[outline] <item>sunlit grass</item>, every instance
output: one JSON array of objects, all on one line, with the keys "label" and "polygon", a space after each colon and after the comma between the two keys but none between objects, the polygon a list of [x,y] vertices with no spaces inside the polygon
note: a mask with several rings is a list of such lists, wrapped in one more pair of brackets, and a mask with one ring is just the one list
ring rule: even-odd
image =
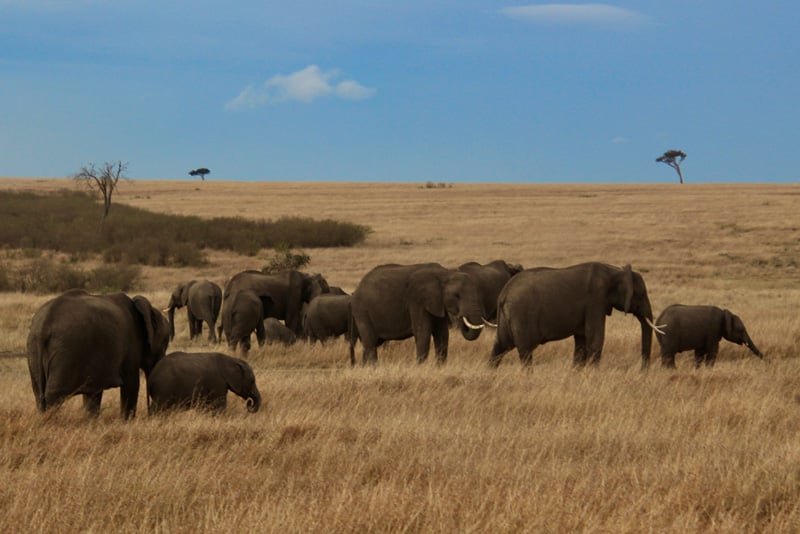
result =
[{"label": "sunlit grass", "polygon": [[[205,184],[135,183],[118,199],[151,209],[192,213],[215,205],[222,216],[244,207],[249,217],[333,215],[375,228],[364,244],[352,249],[315,249],[310,268],[350,291],[373,265],[386,262],[438,261],[448,265],[502,258],[529,266],[558,266],[589,260],[630,263],[644,274],[655,314],[674,302],[720,305],[738,313],[769,361],[757,360],[746,349],[723,341],[715,368],[695,371],[688,353],[677,356],[677,371],[659,368],[655,340],[652,370],[640,373],[638,321],[617,312],[608,318],[604,354],[597,368],[572,369],[570,339],[537,348],[532,369],[523,371],[513,350],[494,371],[487,367],[492,331],[469,343],[452,331],[448,364],[416,364],[411,341],[392,342],[380,348],[377,367],[349,367],[347,342],[256,347],[248,354],[265,402],[258,414],[247,414],[243,400],[231,395],[224,416],[193,412],[148,419],[142,394],[135,421],[120,422],[118,391],[107,391],[99,421],[85,421],[77,398],[45,418],[36,413],[23,351],[31,315],[49,296],[0,293],[0,522],[9,530],[74,531],[285,531],[674,532],[794,532],[800,522],[800,294],[798,266],[800,189],[795,186],[461,186],[434,190],[413,184]],[[144,267],[140,292],[163,307],[175,282],[201,276],[220,282],[242,269],[257,267],[268,251],[250,257],[214,252],[202,268]],[[177,313],[178,327],[171,350],[228,350],[189,339],[185,316]],[[255,198],[280,199],[273,203],[256,203]]]}]

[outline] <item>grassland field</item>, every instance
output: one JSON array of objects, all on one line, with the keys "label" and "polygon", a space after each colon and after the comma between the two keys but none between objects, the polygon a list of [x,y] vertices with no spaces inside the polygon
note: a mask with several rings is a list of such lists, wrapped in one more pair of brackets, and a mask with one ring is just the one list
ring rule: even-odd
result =
[{"label": "grassland field", "polygon": [[[346,342],[255,348],[248,356],[266,403],[257,414],[247,414],[242,401],[231,394],[227,411],[222,417],[195,411],[148,419],[143,391],[134,422],[120,422],[118,392],[106,391],[99,420],[86,421],[77,398],[43,417],[36,412],[24,354],[30,319],[37,308],[52,296],[0,292],[0,530],[7,532],[256,532],[799,532],[800,513],[800,184],[616,185],[451,184],[438,189],[415,183],[214,182],[133,180],[122,184],[113,201],[165,213],[266,218],[292,215],[343,220],[369,226],[373,231],[362,246],[303,250],[312,258],[307,270],[322,273],[330,283],[352,291],[365,273],[378,264],[437,261],[447,266],[501,258],[527,266],[564,266],[592,260],[631,266],[643,274],[655,315],[672,303],[719,305],[740,315],[767,361],[758,360],[744,348],[723,341],[715,368],[694,370],[689,352],[678,356],[676,371],[659,368],[655,340],[651,371],[640,372],[638,321],[617,312],[608,319],[603,357],[596,369],[573,370],[571,340],[546,344],[534,352],[532,369],[523,371],[513,351],[496,371],[486,367],[494,332],[469,343],[453,332],[447,365],[416,364],[412,340],[392,342],[380,349],[377,368],[349,367]],[[237,272],[265,265],[273,251],[247,256],[208,250],[208,264],[199,268],[144,267],[137,291],[162,308],[176,282],[202,277],[221,283]],[[43,192],[75,187],[71,180],[3,178],[0,188]],[[176,312],[178,322],[171,350],[228,350],[189,339],[185,315]],[[0,250],[0,261],[19,262],[20,251]]]}]

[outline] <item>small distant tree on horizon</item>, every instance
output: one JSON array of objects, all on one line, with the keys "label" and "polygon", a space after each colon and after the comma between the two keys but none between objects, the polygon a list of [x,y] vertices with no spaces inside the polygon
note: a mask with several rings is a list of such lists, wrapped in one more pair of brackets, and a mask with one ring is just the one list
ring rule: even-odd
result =
[{"label": "small distant tree on horizon", "polygon": [[674,149],[666,151],[663,155],[656,159],[656,161],[664,163],[674,168],[678,174],[679,178],[680,184],[684,183],[682,172],[679,164],[686,158],[686,154],[683,151]]},{"label": "small distant tree on horizon", "polygon": [[206,175],[210,174],[210,170],[207,168],[201,167],[203,168],[200,168],[189,171],[189,175],[194,176],[200,176],[202,181],[204,181],[205,175]]},{"label": "small distant tree on horizon", "polygon": [[128,164],[119,160],[116,162],[105,162],[102,166],[97,166],[93,163],[83,166],[78,172],[73,175],[73,179],[81,183],[91,191],[98,190],[103,198],[104,207],[101,225],[105,222],[109,212],[113,194],[117,188],[120,179],[128,180],[126,175]]}]

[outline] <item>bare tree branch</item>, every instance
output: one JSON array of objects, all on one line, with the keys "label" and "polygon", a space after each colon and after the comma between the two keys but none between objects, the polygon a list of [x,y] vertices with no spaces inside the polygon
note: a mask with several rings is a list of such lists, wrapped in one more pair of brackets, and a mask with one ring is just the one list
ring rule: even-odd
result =
[{"label": "bare tree branch", "polygon": [[117,162],[105,162],[102,166],[98,166],[92,163],[82,167],[73,177],[76,181],[83,183],[87,189],[91,191],[98,190],[103,198],[104,209],[101,224],[105,221],[110,209],[113,194],[116,189],[121,178],[127,180],[126,174],[128,164],[118,160]]}]

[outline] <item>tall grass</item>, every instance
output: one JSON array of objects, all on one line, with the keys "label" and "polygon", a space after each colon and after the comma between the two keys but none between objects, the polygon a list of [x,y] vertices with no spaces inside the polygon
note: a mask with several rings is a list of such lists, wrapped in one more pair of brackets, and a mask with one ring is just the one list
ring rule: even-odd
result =
[{"label": "tall grass", "polygon": [[[241,399],[229,394],[227,413],[219,417],[195,411],[148,419],[143,394],[133,423],[120,422],[118,392],[106,392],[99,421],[85,421],[77,398],[45,417],[36,414],[23,353],[31,315],[49,296],[0,294],[0,524],[4,530],[349,532],[795,532],[800,521],[800,270],[800,227],[793,222],[800,207],[799,186],[577,186],[479,185],[426,190],[414,184],[312,184],[206,184],[183,209],[191,213],[199,205],[242,206],[262,188],[283,199],[279,209],[301,215],[335,214],[331,205],[346,207],[347,218],[376,229],[360,247],[315,249],[313,266],[332,284],[352,290],[369,269],[378,263],[436,261],[448,265],[502,258],[528,266],[563,265],[589,260],[630,263],[644,274],[655,313],[675,302],[721,305],[739,314],[768,361],[757,360],[746,349],[723,341],[715,368],[694,370],[690,353],[679,354],[675,371],[660,368],[655,340],[652,369],[640,372],[638,321],[617,312],[608,317],[603,355],[598,367],[573,370],[570,339],[537,347],[530,370],[522,370],[515,352],[508,353],[497,371],[487,367],[493,331],[470,343],[452,331],[447,365],[415,364],[413,341],[389,342],[379,348],[377,368],[349,367],[346,341],[254,348],[248,356],[265,401],[260,413],[249,415]],[[142,267],[141,291],[154,303],[165,303],[175,280],[200,275],[220,282],[241,269],[259,266],[252,258],[214,252],[213,261],[201,268]],[[188,195],[173,184],[134,184],[126,199],[151,208]],[[171,350],[228,350],[188,338],[188,325],[180,314]],[[254,219],[278,214],[253,209]]]}]

